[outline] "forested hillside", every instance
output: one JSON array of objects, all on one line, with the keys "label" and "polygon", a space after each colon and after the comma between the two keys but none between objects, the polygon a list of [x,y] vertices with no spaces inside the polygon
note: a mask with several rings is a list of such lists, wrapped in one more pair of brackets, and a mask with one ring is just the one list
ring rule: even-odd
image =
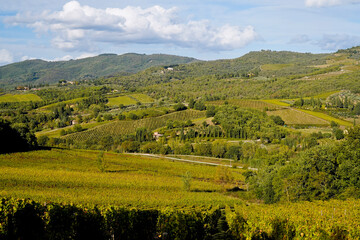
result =
[{"label": "forested hillside", "polygon": [[88,79],[94,79],[99,77],[111,75],[115,74],[126,75],[140,71],[153,66],[164,65],[169,65],[192,62],[198,60],[191,58],[159,54],[150,55],[130,54],[119,55],[113,54],[103,54],[98,56],[76,60],[64,61],[29,60],[0,67],[0,87],[19,86],[17,85],[33,86],[57,83],[59,80],[74,81],[78,81]]}]

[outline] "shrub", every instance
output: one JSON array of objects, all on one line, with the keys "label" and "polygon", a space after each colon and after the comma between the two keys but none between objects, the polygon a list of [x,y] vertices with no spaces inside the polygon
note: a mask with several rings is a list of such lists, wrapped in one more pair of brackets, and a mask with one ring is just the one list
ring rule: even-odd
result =
[{"label": "shrub", "polygon": [[49,239],[55,239],[53,240],[62,239],[74,239],[76,234],[75,229],[74,223],[76,222],[76,218],[78,210],[75,206],[67,205],[54,205],[50,207],[49,216],[50,220],[47,226],[48,233],[49,237]]},{"label": "shrub", "polygon": [[48,144],[49,140],[50,140],[48,136],[44,135],[40,136],[39,136],[37,141],[38,141],[39,146],[46,146]]},{"label": "shrub", "polygon": [[206,107],[204,103],[200,101],[198,103],[197,101],[194,105],[194,109],[196,110],[200,110],[201,111],[206,110]]},{"label": "shrub", "polygon": [[191,173],[187,171],[183,176],[182,178],[184,190],[186,191],[190,191],[191,184],[191,180],[192,178]]},{"label": "shrub", "polygon": [[129,113],[128,118],[132,120],[136,120],[140,118],[134,113]]},{"label": "shrub", "polygon": [[176,111],[180,111],[188,109],[187,108],[184,104],[180,103],[179,103],[175,105],[174,106],[174,110]]},{"label": "shrub", "polygon": [[140,143],[137,141],[127,141],[123,142],[121,146],[123,150],[123,151],[128,152],[139,152],[140,148]]},{"label": "shrub", "polygon": [[336,140],[340,140],[344,138],[345,137],[343,131],[341,129],[337,128],[336,128],[333,130]]},{"label": "shrub", "polygon": [[348,232],[344,227],[336,226],[331,229],[331,234],[329,239],[334,240],[344,240],[349,239],[347,238]]},{"label": "shrub", "polygon": [[105,121],[109,121],[113,119],[113,116],[110,114],[104,114],[104,116],[103,116]]},{"label": "shrub", "polygon": [[283,126],[285,123],[280,116],[274,115],[276,116],[270,116],[272,120],[273,120],[275,124]]},{"label": "shrub", "polygon": [[285,240],[283,239],[289,240],[294,239],[296,234],[296,230],[294,225],[286,219],[282,219],[276,218],[272,221],[271,225],[272,225],[271,239],[278,240]]},{"label": "shrub", "polygon": [[204,231],[204,225],[201,214],[193,211],[188,212],[182,211],[176,211],[167,209],[159,215],[157,227],[160,235],[167,237],[163,239],[172,239],[176,240],[185,239],[204,239],[205,232]]}]

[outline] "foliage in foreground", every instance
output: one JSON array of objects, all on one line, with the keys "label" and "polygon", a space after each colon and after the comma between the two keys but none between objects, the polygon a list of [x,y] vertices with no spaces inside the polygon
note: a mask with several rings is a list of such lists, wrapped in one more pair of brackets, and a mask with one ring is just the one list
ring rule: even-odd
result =
[{"label": "foliage in foreground", "polygon": [[37,145],[37,141],[35,135],[31,132],[29,130],[25,125],[18,124],[11,126],[10,123],[4,120],[0,119],[0,154],[5,153],[21,151],[26,151],[35,148]]},{"label": "foliage in foreground", "polygon": [[111,206],[99,208],[51,203],[42,204],[26,199],[17,200],[13,199],[0,199],[0,239],[125,239],[129,240],[164,239],[181,239],[196,240],[227,239],[231,240],[240,239],[354,239],[360,238],[358,201],[317,202],[313,203],[306,202],[289,205],[275,205],[269,206],[253,205],[249,206],[243,205],[223,209],[215,206],[211,207],[193,207],[177,209],[173,208],[159,209],[140,209]]},{"label": "foliage in foreground", "polygon": [[360,151],[360,126],[357,126],[353,129],[349,130],[346,140],[339,143],[320,145],[303,152],[289,162],[279,161],[261,170],[257,173],[248,174],[248,180],[252,185],[258,197],[268,203],[273,203],[281,200],[286,201],[311,200],[325,200],[333,198],[345,199],[351,197],[360,198],[360,182],[359,177],[360,171],[359,167]]}]

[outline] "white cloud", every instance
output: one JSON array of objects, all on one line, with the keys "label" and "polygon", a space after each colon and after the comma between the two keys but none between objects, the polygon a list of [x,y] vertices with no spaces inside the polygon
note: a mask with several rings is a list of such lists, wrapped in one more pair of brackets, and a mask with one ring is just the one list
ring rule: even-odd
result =
[{"label": "white cloud", "polygon": [[155,6],[147,8],[136,7],[114,8],[99,9],[84,5],[76,1],[72,1],[65,4],[62,10],[53,12],[45,11],[41,14],[27,13],[19,13],[15,16],[6,18],[7,23],[15,25],[25,25],[33,29],[38,33],[43,33],[50,32],[53,34],[52,41],[52,45],[59,49],[68,50],[87,51],[85,52],[98,51],[97,43],[104,42],[108,42],[119,45],[129,43],[145,44],[164,43],[169,43],[184,47],[208,49],[213,50],[231,50],[241,48],[256,40],[258,36],[253,27],[249,26],[241,27],[228,25],[218,26],[212,26],[209,21],[205,20],[201,21],[189,21],[183,24],[177,14],[178,9],[174,8],[167,9],[160,6]]},{"label": "white cloud", "polygon": [[289,43],[292,44],[300,44],[309,42],[310,40],[309,36],[305,34],[300,34],[302,35],[298,35],[294,36],[292,39],[290,39]]},{"label": "white cloud", "polygon": [[316,43],[316,44],[324,50],[329,50],[334,51],[334,50],[350,48],[351,47],[360,45],[360,37],[358,36],[352,36],[345,34],[326,34],[328,35],[323,35],[322,39]]},{"label": "white cloud", "polygon": [[86,53],[82,54],[79,56],[75,58],[77,59],[82,59],[92,57],[97,56],[97,54],[89,53]]},{"label": "white cloud", "polygon": [[72,59],[74,58],[70,55],[65,55],[65,56],[59,58],[55,58],[54,60],[51,61],[67,61]]},{"label": "white cloud", "polygon": [[358,0],[305,0],[305,5],[308,7],[322,7],[331,6],[342,5],[349,4],[360,3],[360,1]]},{"label": "white cloud", "polygon": [[12,63],[13,61],[13,56],[11,52],[5,49],[0,49],[0,64],[5,64]]},{"label": "white cloud", "polygon": [[22,61],[30,60],[34,59],[30,57],[25,55],[26,56],[21,57],[20,60]]}]

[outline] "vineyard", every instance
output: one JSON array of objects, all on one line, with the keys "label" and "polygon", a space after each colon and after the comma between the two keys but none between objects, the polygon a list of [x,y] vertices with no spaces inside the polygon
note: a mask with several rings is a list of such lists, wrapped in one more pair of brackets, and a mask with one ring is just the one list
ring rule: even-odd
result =
[{"label": "vineyard", "polygon": [[229,239],[233,240],[258,239],[302,239],[311,240],[334,239],[360,239],[359,208],[359,201],[354,200],[322,202],[307,202],[277,205],[237,204],[225,207],[214,206],[208,207],[201,206],[166,208],[159,206],[150,209],[119,206],[103,206],[103,207],[67,205],[52,203],[43,204],[30,200],[0,199],[0,209],[4,209],[0,216],[0,237],[7,239],[14,235],[20,239],[25,236],[35,239],[39,236],[43,239],[116,239],[140,240],[165,239],[187,239],[191,240],[200,239]]},{"label": "vineyard", "polygon": [[[49,201],[61,203],[67,203],[107,205],[111,204],[144,207],[167,206],[216,205],[234,204],[240,200],[233,196],[229,196],[230,192],[226,191],[221,183],[216,180],[217,167],[178,162],[160,158],[156,159],[150,157],[111,153],[105,153],[103,160],[106,166],[103,172],[98,166],[99,151],[69,150],[52,149],[47,151],[37,151],[0,155],[0,197],[32,198],[37,201]],[[244,180],[242,169],[229,168],[233,178],[233,183],[236,184]],[[191,176],[190,191],[184,190],[183,175],[188,172]]]},{"label": "vineyard", "polygon": [[75,104],[87,98],[83,97],[81,98],[77,98],[69,100],[59,102],[47,105],[39,108],[38,111],[42,111],[51,110],[53,108],[55,108],[62,105],[70,105]]},{"label": "vineyard", "polygon": [[150,130],[154,130],[163,126],[165,126],[166,122],[170,120],[177,121],[187,121],[185,120],[200,118],[205,116],[205,112],[203,112],[192,110],[188,110],[184,111],[176,112],[161,116],[160,117],[146,118],[140,120],[130,121],[116,121],[93,128],[86,131],[81,132],[68,135],[63,138],[71,140],[75,142],[84,142],[89,139],[94,140],[98,140],[107,135],[112,135],[112,136],[135,133],[136,129],[144,127]]},{"label": "vineyard", "polygon": [[281,117],[285,122],[285,124],[290,125],[328,125],[330,121],[327,121],[319,117],[314,116],[297,109],[287,108],[289,109],[285,109],[274,111],[270,111],[266,113],[269,115],[276,115]]},{"label": "vineyard", "polygon": [[[116,239],[154,239],[155,235],[159,240],[166,233],[169,239],[215,239],[208,236],[229,236],[221,239],[280,239],[329,239],[360,239],[360,200],[338,200],[286,203],[268,205],[245,201],[246,191],[235,192],[228,190],[244,181],[243,169],[228,168],[232,176],[232,184],[224,184],[217,179],[218,167],[178,162],[165,159],[106,152],[103,157],[107,167],[104,172],[100,170],[98,164],[99,151],[71,150],[53,149],[0,155],[0,197],[5,198],[0,200],[0,239],[16,234],[20,240],[22,235],[31,236],[34,232],[26,232],[29,228],[20,224],[26,222],[38,235],[47,231],[47,235],[65,235],[60,239],[69,238],[71,234],[94,234],[99,239],[110,239],[110,234]],[[190,192],[184,189],[184,177],[187,172],[191,174]],[[38,220],[29,222],[29,218]],[[36,201],[25,200],[27,197]],[[221,224],[225,222],[227,227]]]},{"label": "vineyard", "polygon": [[301,202],[288,204],[264,205],[253,205],[249,206],[243,205],[236,206],[234,211],[231,214],[233,219],[237,216],[242,216],[247,222],[247,228],[248,232],[244,235],[249,239],[252,237],[256,229],[269,233],[273,230],[272,222],[276,219],[286,219],[288,224],[287,228],[293,231],[293,239],[359,239],[360,235],[360,225],[359,221],[360,211],[360,204],[359,200],[348,200],[344,201],[338,200],[330,201]]}]

